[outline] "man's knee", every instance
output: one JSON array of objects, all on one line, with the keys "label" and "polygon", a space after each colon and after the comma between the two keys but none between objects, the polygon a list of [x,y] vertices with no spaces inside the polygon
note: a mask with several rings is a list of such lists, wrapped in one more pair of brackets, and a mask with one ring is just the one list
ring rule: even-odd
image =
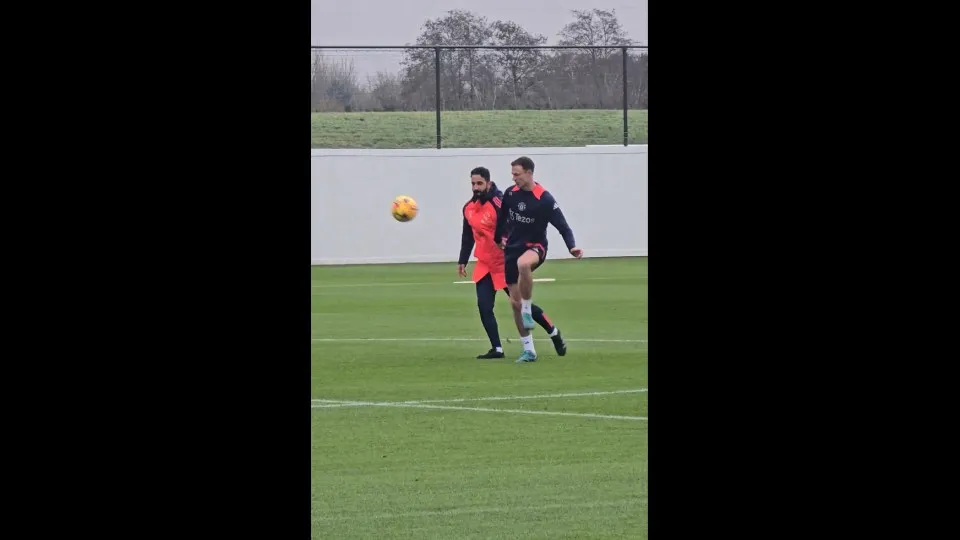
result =
[{"label": "man's knee", "polygon": [[519,272],[528,272],[533,270],[536,266],[539,261],[538,257],[533,251],[529,251],[518,259],[517,265]]}]

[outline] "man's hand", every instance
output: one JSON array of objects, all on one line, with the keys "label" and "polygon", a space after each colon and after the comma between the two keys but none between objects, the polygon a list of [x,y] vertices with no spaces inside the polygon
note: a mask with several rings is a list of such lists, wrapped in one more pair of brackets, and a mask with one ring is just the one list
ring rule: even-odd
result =
[{"label": "man's hand", "polygon": [[464,264],[459,264],[458,267],[458,275],[461,277],[466,277],[466,270],[465,272],[466,265]]},{"label": "man's hand", "polygon": [[572,255],[578,259],[582,258],[583,252],[584,251],[580,248],[576,247],[569,249],[570,254]]},{"label": "man's hand", "polygon": [[504,251],[506,243],[506,238],[502,238],[499,244],[499,248]]}]

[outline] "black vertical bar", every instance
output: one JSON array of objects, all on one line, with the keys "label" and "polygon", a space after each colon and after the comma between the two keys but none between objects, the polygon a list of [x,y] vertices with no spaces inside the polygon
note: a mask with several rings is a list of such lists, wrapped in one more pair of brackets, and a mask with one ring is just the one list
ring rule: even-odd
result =
[{"label": "black vertical bar", "polygon": [[628,146],[629,137],[628,128],[628,98],[627,75],[628,58],[627,55],[627,47],[622,47],[622,65],[623,75],[622,79],[623,119],[623,145]]},{"label": "black vertical bar", "polygon": [[440,77],[441,47],[435,47],[435,70],[436,114],[436,127],[437,149],[441,149],[441,112]]}]

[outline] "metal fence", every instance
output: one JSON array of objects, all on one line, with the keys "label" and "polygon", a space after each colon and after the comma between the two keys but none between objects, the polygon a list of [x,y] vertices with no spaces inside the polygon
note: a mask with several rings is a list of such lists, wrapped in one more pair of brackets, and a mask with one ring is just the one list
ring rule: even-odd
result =
[{"label": "metal fence", "polygon": [[319,148],[435,148],[621,145],[647,144],[647,46],[474,46],[466,47],[432,46],[347,47],[311,46],[312,147]]}]

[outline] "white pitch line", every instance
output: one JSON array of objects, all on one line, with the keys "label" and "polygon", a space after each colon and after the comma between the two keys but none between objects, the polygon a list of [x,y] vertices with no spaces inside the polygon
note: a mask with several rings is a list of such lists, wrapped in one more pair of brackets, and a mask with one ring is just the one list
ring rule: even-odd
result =
[{"label": "white pitch line", "polygon": [[352,401],[341,401],[333,403],[326,403],[318,404],[312,403],[311,406],[313,408],[326,408],[349,407],[353,407],[372,406],[377,404],[380,402],[356,401],[350,400]]},{"label": "white pitch line", "polygon": [[436,285],[441,283],[439,282],[382,282],[378,283],[366,283],[344,284],[334,284],[312,285],[312,288],[338,288],[361,287],[372,287],[395,286],[424,285]]},{"label": "white pitch line", "polygon": [[621,394],[642,393],[647,393],[646,387],[641,389],[606,391],[567,393],[536,395],[482,397],[446,399],[405,401],[398,403],[405,404],[448,403],[456,403],[472,401],[503,401],[556,398],[597,396]]},{"label": "white pitch line", "polygon": [[311,408],[335,408],[355,406],[364,406],[373,405],[373,403],[359,402],[341,402],[339,403],[321,403],[323,404],[312,403]]},{"label": "white pitch line", "polygon": [[637,393],[647,393],[647,388],[632,389],[605,391],[591,391],[567,393],[504,396],[482,397],[451,398],[441,399],[396,401],[388,402],[377,402],[346,400],[312,399],[312,403],[348,405],[408,404],[445,403],[456,403],[470,401],[502,401],[555,398],[596,396]]},{"label": "white pitch line", "polygon": [[[312,342],[468,342],[489,341],[489,338],[312,338]],[[564,341],[571,342],[615,343],[647,343],[647,340],[627,339],[600,339],[578,338],[569,338]]]},{"label": "white pitch line", "polygon": [[[311,285],[314,289],[331,288],[378,287],[403,286],[414,286],[439,285],[450,282],[438,282],[375,282],[344,284],[329,284]],[[648,279],[648,276],[611,276],[609,277],[591,277],[573,278],[566,281],[573,282],[603,280],[621,280]],[[533,282],[556,282],[557,278],[534,278]],[[456,281],[452,284],[467,284],[474,283],[473,281]]]},{"label": "white pitch line", "polygon": [[473,407],[466,407],[442,405],[416,404],[388,403],[378,403],[373,406],[384,407],[409,408],[416,408],[442,410],[461,410],[483,412],[488,412],[556,416],[608,419],[635,420],[647,420],[647,417],[635,416],[610,415],[586,413],[576,413],[514,409],[504,409]]},{"label": "white pitch line", "polygon": [[447,403],[469,401],[511,400],[587,396],[646,392],[647,388],[627,390],[533,395],[446,399],[448,400],[429,400],[398,402],[373,402],[351,401],[321,400],[312,400],[311,409],[360,406],[431,409],[438,410],[462,410],[480,412],[498,412],[503,413],[590,418],[630,420],[647,420],[647,417],[637,416],[612,415],[589,413],[579,413],[516,409],[503,409],[479,407],[469,407],[445,405],[438,405],[434,403]]},{"label": "white pitch line", "polygon": [[394,519],[413,518],[421,518],[435,516],[454,516],[468,514],[499,513],[511,513],[518,512],[529,513],[550,510],[557,510],[569,508],[645,507],[645,502],[633,499],[625,499],[617,501],[601,501],[561,503],[554,503],[530,506],[479,507],[454,508],[443,510],[430,510],[396,513],[366,514],[351,514],[323,515],[313,518],[316,521],[338,521]]},{"label": "white pitch line", "polygon": [[584,281],[607,280],[633,280],[648,279],[648,276],[608,276],[604,277],[579,277],[570,281]]},{"label": "white pitch line", "polygon": [[[537,278],[532,280],[534,282],[554,282],[557,280],[554,278]],[[471,281],[456,281],[452,283],[455,284],[472,284],[475,282]]]}]

